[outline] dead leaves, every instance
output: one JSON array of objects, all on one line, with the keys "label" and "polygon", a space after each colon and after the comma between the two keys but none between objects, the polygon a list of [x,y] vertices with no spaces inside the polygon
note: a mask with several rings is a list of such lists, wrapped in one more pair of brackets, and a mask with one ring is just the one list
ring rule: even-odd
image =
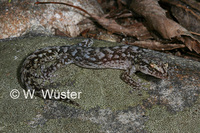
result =
[{"label": "dead leaves", "polygon": [[186,46],[182,44],[173,44],[175,43],[171,44],[166,44],[164,45],[160,42],[153,40],[147,40],[145,41],[136,41],[133,43],[129,43],[129,44],[141,47],[146,48],[152,49],[160,51],[163,50],[161,51],[167,50],[171,50],[179,48],[183,48]]},{"label": "dead leaves", "polygon": [[[157,0],[132,0],[132,3],[131,3],[129,8],[141,16],[146,20],[146,24],[148,24],[144,26],[142,23],[136,23],[128,27],[118,24],[114,18],[108,18],[107,15],[101,16],[87,12],[87,11],[78,7],[72,5],[59,2],[49,2],[47,3],[62,4],[70,6],[71,6],[80,10],[86,13],[87,14],[95,21],[103,27],[109,31],[113,33],[121,34],[125,36],[129,36],[136,37],[138,41],[134,43],[136,45],[158,50],[169,50],[179,48],[187,47],[192,51],[193,49],[196,53],[200,53],[200,41],[193,36],[188,30],[176,22],[172,19],[167,17],[166,15],[166,11],[162,8],[159,5]],[[172,40],[179,40],[177,41],[179,42],[175,44],[163,44],[156,39],[153,41],[143,41],[145,40],[152,39],[152,31],[156,31],[162,38],[159,39],[162,39],[169,40],[169,42]],[[165,2],[169,2],[169,4],[173,3],[176,6],[173,1],[169,0],[162,0]],[[36,2],[36,4],[44,4],[47,2]],[[182,44],[177,44],[180,42],[184,43]],[[191,4],[191,2],[188,3]]]},{"label": "dead leaves", "polygon": [[131,6],[130,6],[132,10],[133,10],[144,17],[148,23],[148,25],[152,30],[156,30],[164,39],[168,39],[170,40],[174,38],[175,38],[183,42],[191,51],[193,50],[197,52],[198,53],[200,53],[200,41],[193,37],[188,30],[187,30],[182,26],[174,21],[166,17],[166,15],[165,10],[160,7],[157,1],[153,0],[133,0]]},{"label": "dead leaves", "polygon": [[122,34],[126,36],[133,36],[137,38],[139,40],[141,40],[145,38],[151,38],[151,36],[146,27],[140,23],[139,23],[136,25],[132,25],[132,26],[127,28],[123,26],[122,26],[119,24],[113,19],[111,19],[103,17],[98,16],[94,14],[91,14],[91,17],[96,20],[99,24],[109,31],[113,33]]}]

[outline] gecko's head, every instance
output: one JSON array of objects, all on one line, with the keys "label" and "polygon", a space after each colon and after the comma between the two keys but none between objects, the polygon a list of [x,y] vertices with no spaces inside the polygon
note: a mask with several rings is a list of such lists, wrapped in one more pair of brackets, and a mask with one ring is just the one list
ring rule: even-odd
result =
[{"label": "gecko's head", "polygon": [[138,70],[142,72],[143,73],[154,76],[155,77],[162,79],[164,79],[168,77],[167,68],[168,70],[168,63],[164,63],[160,61],[156,60],[147,61],[145,58],[138,67]]}]

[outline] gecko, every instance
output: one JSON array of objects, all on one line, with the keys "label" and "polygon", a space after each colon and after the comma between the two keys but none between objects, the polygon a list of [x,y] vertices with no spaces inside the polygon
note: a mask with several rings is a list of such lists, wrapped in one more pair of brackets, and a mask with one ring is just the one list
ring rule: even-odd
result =
[{"label": "gecko", "polygon": [[[20,73],[20,79],[23,86],[26,90],[31,90],[31,91],[35,90],[35,95],[42,98],[41,90],[46,90],[45,86],[43,85],[43,81],[50,80],[54,72],[64,66],[70,64],[74,64],[80,67],[85,68],[94,69],[92,68],[98,69],[102,69],[107,68],[125,70],[121,75],[121,79],[126,83],[133,87],[132,88],[136,89],[140,88],[140,84],[133,80],[134,79],[130,76],[136,73],[135,72],[139,71],[145,74],[153,76],[160,79],[164,79],[168,77],[167,68],[168,68],[168,64],[158,60],[159,59],[153,59],[144,54],[150,50],[130,45],[123,45],[111,47],[92,47],[93,41],[92,39],[86,39],[79,43],[74,45],[64,46],[51,46],[40,49],[37,50],[28,56],[24,61],[21,68]],[[65,99],[64,101],[72,104],[79,105],[73,101],[69,99]],[[54,62],[48,66],[44,64],[49,62]],[[39,83],[38,79],[41,80]]]}]

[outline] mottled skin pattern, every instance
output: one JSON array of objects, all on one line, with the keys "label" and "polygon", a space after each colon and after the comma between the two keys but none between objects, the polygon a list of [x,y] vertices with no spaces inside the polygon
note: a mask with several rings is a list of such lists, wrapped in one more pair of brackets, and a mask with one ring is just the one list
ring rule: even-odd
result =
[{"label": "mottled skin pattern", "polygon": [[[126,70],[121,74],[121,79],[125,82],[130,85],[135,89],[139,88],[140,85],[134,81],[130,76],[137,71],[162,79],[167,77],[167,64],[162,63],[158,59],[154,59],[147,57],[145,57],[143,53],[147,52],[148,50],[133,46],[128,45],[124,45],[112,47],[91,47],[93,41],[89,39],[75,45],[69,46],[56,46],[48,47],[41,49],[37,50],[26,58],[21,69],[21,82],[27,90],[35,90],[37,96],[41,97],[41,89],[46,90],[42,82],[40,84],[36,80],[40,79],[43,81],[48,80],[52,77],[52,73],[58,69],[68,64],[74,63],[78,66],[85,68],[99,68],[97,69],[108,68]],[[44,64],[52,61],[54,61],[54,63],[48,66]],[[76,105],[76,103],[68,99],[64,101],[66,101],[71,103]]]}]

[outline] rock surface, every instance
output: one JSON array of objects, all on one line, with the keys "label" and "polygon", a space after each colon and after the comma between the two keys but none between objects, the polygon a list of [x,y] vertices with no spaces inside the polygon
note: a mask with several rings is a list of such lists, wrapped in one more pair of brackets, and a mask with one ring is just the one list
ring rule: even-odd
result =
[{"label": "rock surface", "polygon": [[[39,36],[35,37],[31,37],[2,40],[0,43],[0,62],[1,66],[0,73],[0,116],[0,132],[88,132],[131,132],[151,132],[155,131],[176,132],[198,132],[200,129],[200,101],[199,97],[200,89],[200,63],[193,61],[157,52],[146,53],[154,59],[156,57],[162,58],[163,61],[167,61],[169,66],[169,78],[164,80],[157,79],[137,72],[138,77],[134,77],[138,82],[142,83],[141,89],[133,91],[131,87],[120,80],[121,70],[102,69],[98,70],[81,68],[71,64],[55,73],[59,76],[52,80],[58,83],[54,87],[63,91],[67,91],[82,92],[80,99],[74,100],[79,103],[81,107],[75,107],[66,103],[43,100],[37,97],[25,99],[23,90],[18,81],[18,69],[21,63],[26,56],[37,49],[48,46],[71,45],[81,41],[83,39],[72,39],[57,37],[52,37]],[[114,46],[120,44],[94,40],[94,46]],[[14,89],[18,90],[21,94],[18,99],[11,99],[10,92]]]},{"label": "rock surface", "polygon": [[[33,32],[38,34],[40,33],[48,35],[55,35],[55,29],[63,33],[69,37],[75,37],[79,35],[83,31],[87,29],[94,29],[95,27],[89,18],[88,19],[86,14],[81,11],[75,9],[64,5],[54,5],[50,4],[42,5],[37,5],[33,4],[38,0],[32,0],[31,2],[28,0],[12,0],[10,4],[8,1],[0,1],[0,39],[15,37],[18,37],[28,33]],[[78,6],[88,11],[89,12],[94,13],[100,15],[104,13],[101,8],[95,0],[73,0],[69,1],[63,0],[52,0],[52,2],[62,2],[66,3],[67,2],[76,6]],[[49,0],[44,1],[46,0],[42,1],[45,2]]]}]

